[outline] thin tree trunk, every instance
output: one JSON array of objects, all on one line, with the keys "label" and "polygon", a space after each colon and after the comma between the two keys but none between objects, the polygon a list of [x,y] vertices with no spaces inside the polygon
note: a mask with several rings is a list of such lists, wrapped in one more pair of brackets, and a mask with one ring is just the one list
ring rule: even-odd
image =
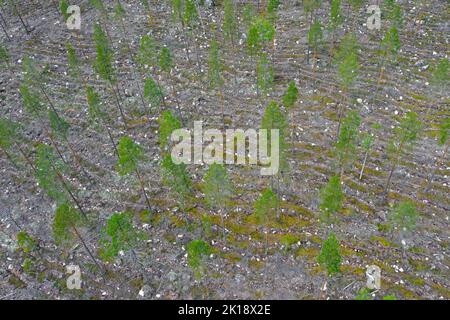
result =
[{"label": "thin tree trunk", "polygon": [[150,202],[145,190],[143,181],[139,172],[139,168],[138,170],[137,167],[135,171],[139,181],[142,192],[144,196],[146,202],[149,209],[151,208]]},{"label": "thin tree trunk", "polygon": [[103,272],[104,272],[104,270],[97,261],[92,253],[84,240],[78,231],[76,227],[72,225],[73,230],[86,250],[88,254],[99,269]]},{"label": "thin tree trunk", "polygon": [[366,163],[369,153],[370,150],[367,150],[365,154],[362,166],[359,177],[359,180],[363,179],[362,178],[363,172],[365,168]]}]

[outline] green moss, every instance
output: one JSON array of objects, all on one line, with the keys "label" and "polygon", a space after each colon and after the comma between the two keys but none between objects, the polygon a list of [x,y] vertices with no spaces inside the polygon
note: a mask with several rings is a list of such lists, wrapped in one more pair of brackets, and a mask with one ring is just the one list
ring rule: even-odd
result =
[{"label": "green moss", "polygon": [[309,262],[315,262],[319,253],[319,249],[315,247],[306,248],[302,247],[295,252],[295,257],[302,257],[306,258]]},{"label": "green moss", "polygon": [[224,252],[220,253],[220,256],[225,259],[229,260],[231,262],[236,263],[240,261],[241,261],[241,257],[238,253],[234,252],[232,252],[222,253]]},{"label": "green moss", "polygon": [[383,246],[386,247],[395,247],[398,246],[394,244],[389,241],[385,238],[380,236],[376,236],[372,235],[370,239],[372,241],[377,242]]},{"label": "green moss", "polygon": [[249,260],[248,265],[250,269],[256,270],[260,270],[264,266],[264,262],[260,261],[255,260],[257,259],[251,259],[253,260]]},{"label": "green moss", "polygon": [[24,288],[26,287],[26,283],[25,283],[17,277],[13,275],[8,279],[8,283],[11,285],[12,285],[17,288]]}]

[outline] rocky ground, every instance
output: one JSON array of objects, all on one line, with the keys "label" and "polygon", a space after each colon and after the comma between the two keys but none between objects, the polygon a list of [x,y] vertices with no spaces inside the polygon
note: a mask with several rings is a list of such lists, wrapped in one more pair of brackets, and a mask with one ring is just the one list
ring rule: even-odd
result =
[{"label": "rocky ground", "polygon": [[[222,128],[221,98],[206,85],[209,38],[212,22],[222,22],[223,7],[201,8],[203,26],[195,30],[202,73],[196,74],[195,53],[190,54],[192,61],[187,60],[181,26],[172,21],[169,1],[151,0],[150,17],[137,0],[122,1],[128,16],[121,25],[110,16],[107,25],[113,44],[121,91],[132,138],[145,149],[146,159],[140,167],[152,206],[150,214],[141,213],[147,208],[135,177],[119,177],[115,169],[116,158],[106,133],[96,131],[88,121],[86,100],[82,82],[73,80],[67,73],[66,41],[72,43],[81,58],[85,77],[100,93],[114,124],[113,135],[116,140],[126,132],[107,87],[94,73],[91,66],[96,53],[92,38],[94,24],[100,15],[84,1],[70,1],[82,7],[82,29],[79,33],[67,30],[61,15],[49,1],[23,0],[16,4],[32,31],[26,33],[17,17],[5,3],[1,8],[10,41],[1,33],[1,42],[11,53],[11,66],[2,69],[0,77],[0,115],[26,125],[23,131],[29,141],[48,142],[44,127],[25,112],[18,89],[22,79],[21,64],[25,56],[31,56],[37,64],[48,69],[46,85],[58,108],[71,125],[68,141],[79,155],[88,176],[83,174],[69,147],[61,141],[59,146],[72,169],[67,175],[91,220],[82,231],[90,247],[96,252],[100,231],[111,214],[129,209],[136,213],[135,223],[149,236],[131,251],[125,252],[112,263],[104,263],[105,275],[95,268],[82,246],[77,244],[64,250],[54,243],[51,226],[56,205],[38,186],[30,168],[22,161],[16,169],[1,152],[0,161],[0,299],[178,299],[182,298],[249,299],[353,299],[366,282],[365,267],[374,263],[382,269],[382,288],[373,295],[377,299],[390,294],[402,299],[449,299],[449,158],[438,161],[444,149],[436,141],[436,126],[450,111],[448,94],[429,86],[430,68],[448,54],[448,1],[400,1],[404,14],[404,26],[400,34],[402,48],[397,61],[386,68],[379,92],[375,91],[380,62],[376,51],[383,31],[367,30],[365,6],[339,29],[339,40],[349,27],[356,32],[361,48],[359,54],[361,68],[357,83],[350,91],[349,108],[360,111],[363,132],[376,122],[383,126],[360,181],[359,174],[363,158],[362,151],[343,179],[345,204],[332,228],[341,242],[342,272],[328,281],[327,290],[322,290],[326,275],[316,260],[328,229],[319,222],[318,193],[335,171],[333,152],[338,121],[337,106],[343,97],[336,75],[336,68],[328,63],[329,43],[321,46],[315,68],[306,62],[308,22],[301,1],[281,1],[276,27],[276,47],[270,57],[274,60],[275,88],[267,98],[256,96],[254,67],[242,44],[221,46],[226,68],[224,89],[225,121],[229,128],[252,128],[259,125],[265,107],[270,100],[279,101],[291,78],[298,83],[300,98],[293,111],[294,140],[292,153],[289,157],[290,171],[279,189],[282,200],[280,220],[270,224],[267,253],[262,229],[252,222],[253,203],[271,180],[259,175],[259,167],[227,166],[236,191],[225,220],[226,240],[221,238],[220,215],[205,206],[200,186],[207,166],[189,166],[195,191],[191,207],[184,211],[179,209],[178,199],[162,185],[159,169],[158,111],[142,107],[139,96],[145,74],[138,71],[132,59],[142,35],[148,34],[172,50],[176,67],[171,76],[147,69],[168,91],[166,105],[181,119],[185,127],[192,128],[194,120],[202,120],[208,126]],[[427,126],[416,145],[402,160],[394,175],[387,203],[383,201],[382,194],[389,167],[386,150],[393,128],[407,111],[416,111]],[[417,228],[412,234],[384,230],[391,207],[403,200],[412,200],[421,213]],[[205,259],[203,276],[197,278],[187,264],[186,244],[197,238],[208,240],[215,252]],[[64,266],[69,264],[80,265],[83,283],[81,290],[68,290]],[[17,233],[23,229],[40,242],[38,251],[26,254],[18,249]],[[213,234],[205,235],[200,222],[203,214],[211,215]],[[326,24],[330,7],[327,0],[317,14]],[[423,191],[429,177],[436,170],[430,191]],[[111,13],[115,1],[104,1]],[[242,12],[243,3],[238,1],[238,12]],[[240,35],[246,31],[241,24]]]}]

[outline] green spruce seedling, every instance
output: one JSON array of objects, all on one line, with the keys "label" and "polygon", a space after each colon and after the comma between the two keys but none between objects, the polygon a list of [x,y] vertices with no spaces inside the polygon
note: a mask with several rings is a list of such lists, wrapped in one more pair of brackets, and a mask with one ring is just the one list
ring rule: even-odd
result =
[{"label": "green spruce seedling", "polygon": [[330,232],[328,236],[322,245],[322,248],[318,257],[318,261],[320,265],[326,269],[327,276],[325,282],[323,286],[323,291],[325,291],[328,280],[331,276],[340,272],[340,267],[342,259],[340,252],[340,245],[334,233]]},{"label": "green spruce seedling", "polygon": [[0,118],[0,150],[5,154],[7,158],[16,169],[20,169],[10,149],[15,143],[18,136],[17,132],[18,124],[7,119]]},{"label": "green spruce seedling", "polygon": [[200,279],[205,270],[204,262],[205,258],[210,254],[212,250],[210,246],[204,241],[200,239],[197,240],[193,240],[187,244],[188,263],[189,267],[194,271],[194,274],[197,279]]},{"label": "green spruce seedling", "polygon": [[94,69],[101,79],[107,82],[115,99],[117,107],[119,111],[125,126],[126,130],[128,130],[127,121],[119,97],[119,90],[117,86],[117,80],[114,69],[113,64],[113,52],[110,46],[107,35],[103,30],[100,24],[97,23],[94,27],[94,41],[96,48],[96,56],[94,65]]},{"label": "green spruce seedling", "polygon": [[444,160],[447,154],[450,143],[448,143],[448,140],[450,128],[450,119],[448,116],[444,118],[439,126],[438,139],[438,144],[441,148],[445,148],[444,149],[441,155],[437,160],[435,166],[435,168],[432,173],[430,178],[428,179],[427,184],[425,188],[425,192],[428,192],[434,180],[435,176],[440,164],[443,163]]},{"label": "green spruce seedling", "polygon": [[74,78],[79,78],[80,74],[80,63],[79,59],[76,54],[75,48],[68,42],[66,44],[67,54],[67,58],[69,70],[69,74]]},{"label": "green spruce seedling", "polygon": [[291,80],[285,93],[282,98],[282,101],[283,105],[290,114],[291,137],[291,150],[293,154],[294,142],[294,131],[295,127],[294,118],[294,106],[298,99],[298,90],[297,88],[294,80]]},{"label": "green spruce seedling", "polygon": [[71,187],[62,174],[67,170],[65,164],[56,157],[52,147],[41,143],[36,148],[35,175],[40,187],[47,192],[48,196],[54,200],[58,205],[66,201],[66,196],[64,192],[68,194],[86,220],[87,216],[80,203],[80,202],[75,195]]},{"label": "green spruce seedling", "polygon": [[233,193],[233,187],[226,170],[224,166],[216,163],[213,163],[209,168],[204,178],[203,191],[205,195],[205,199],[207,203],[210,208],[220,210],[222,229],[223,240],[225,241],[225,228],[224,217],[226,214],[226,208],[228,207],[228,203]]},{"label": "green spruce seedling", "polygon": [[401,237],[403,237],[406,233],[414,231],[416,227],[420,214],[417,210],[413,202],[409,201],[403,201],[394,207],[391,211],[388,217],[391,224],[394,227],[398,230]]},{"label": "green spruce seedling", "polygon": [[381,129],[381,125],[377,123],[376,123],[371,126],[372,130],[367,133],[362,137],[361,144],[362,149],[364,153],[364,156],[360,173],[359,178],[361,181],[364,171],[369,155],[375,144],[376,137],[377,137],[375,133],[377,130]]},{"label": "green spruce seedling", "polygon": [[[192,183],[189,175],[186,170],[186,165],[182,163],[178,164],[173,163],[172,159],[170,155],[165,155],[161,163],[162,174],[163,178],[163,182],[166,186],[170,188],[172,192],[178,196],[178,203],[182,211],[186,210],[189,200],[191,196],[192,188]],[[186,218],[186,222],[188,222],[187,215]]]},{"label": "green spruce seedling", "polygon": [[160,109],[162,103],[166,103],[164,101],[164,95],[161,88],[155,81],[152,77],[150,77],[146,79],[146,80],[144,88],[144,96],[147,101],[151,106],[152,109]]},{"label": "green spruce seedling", "polygon": [[101,238],[98,243],[100,247],[99,252],[100,257],[105,261],[111,261],[118,255],[120,251],[126,251],[131,250],[136,259],[136,255],[133,249],[138,243],[139,240],[144,238],[144,234],[135,227],[133,223],[133,213],[129,211],[125,211],[125,212],[113,214],[108,220],[106,225],[101,232]]},{"label": "green spruce seedling", "polygon": [[62,15],[64,19],[66,22],[70,15],[67,11],[70,5],[68,1],[66,0],[61,0],[59,3],[59,8],[60,12]]},{"label": "green spruce seedling", "polygon": [[333,53],[335,46],[335,38],[336,32],[339,26],[343,24],[344,18],[341,11],[341,0],[331,0],[331,11],[329,23],[328,27],[331,31],[332,33],[330,50],[328,63],[330,63],[333,55]]},{"label": "green spruce seedling", "polygon": [[342,119],[347,102],[350,88],[353,84],[357,78],[358,74],[359,66],[357,52],[359,46],[358,45],[356,38],[353,34],[346,34],[342,40],[338,51],[335,58],[336,62],[338,66],[338,77],[340,84],[342,88],[343,101],[339,104],[338,109],[338,122],[337,133],[336,137],[339,137]]},{"label": "green spruce seedling", "polygon": [[395,60],[399,51],[401,46],[399,37],[398,30],[395,26],[392,26],[386,33],[380,43],[382,59],[381,61],[379,74],[377,82],[376,92],[378,92],[381,83],[386,62],[389,60]]},{"label": "green spruce seedling", "polygon": [[219,50],[219,45],[216,39],[214,38],[210,41],[210,46],[208,62],[208,78],[209,86],[211,90],[217,90],[217,93],[221,101],[221,109],[222,121],[224,127],[225,125],[224,105],[225,103],[223,97],[223,89],[224,81],[222,73],[223,73],[223,63],[221,58],[221,54]]},{"label": "green spruce seedling", "polygon": [[99,269],[103,271],[103,269],[97,261],[92,253],[83,237],[78,229],[82,222],[82,218],[77,210],[73,208],[67,203],[62,203],[57,207],[52,225],[53,235],[56,243],[60,245],[65,245],[69,244],[73,242],[73,234],[77,237],[87,252],[90,257]]},{"label": "green spruce seedling", "polygon": [[393,174],[399,163],[402,156],[406,150],[413,148],[416,141],[418,137],[422,130],[422,124],[418,118],[417,114],[414,112],[408,112],[401,120],[399,124],[395,129],[394,135],[389,143],[387,152],[390,162],[390,168],[388,178],[385,186],[384,195],[385,200],[388,194],[391,181]]},{"label": "green spruce seedling", "polygon": [[[280,188],[280,176],[289,169],[287,158],[287,151],[286,134],[288,126],[285,114],[281,111],[277,103],[273,101],[271,101],[266,108],[261,122],[261,129],[266,129],[267,130],[268,151],[272,152],[271,141],[271,129],[279,129],[279,169],[276,174],[277,182],[277,196]],[[272,176],[271,185],[273,190],[273,174]],[[279,212],[277,212],[277,219],[279,219]]]},{"label": "green spruce seedling", "polygon": [[142,147],[134,142],[131,138],[127,136],[123,136],[119,141],[117,149],[118,151],[118,160],[116,166],[116,171],[122,176],[128,175],[134,172],[138,180],[144,197],[147,205],[149,208],[151,207],[150,202],[144,187],[144,182],[141,176],[138,164],[144,159],[144,155]]},{"label": "green spruce seedling", "polygon": [[6,46],[2,44],[0,44],[0,67],[4,67],[2,66],[5,65],[8,67],[9,70],[10,64],[10,54]]},{"label": "green spruce seedling", "polygon": [[169,140],[173,131],[181,128],[181,123],[179,119],[173,115],[171,111],[165,109],[161,114],[158,120],[159,126],[159,144],[163,154],[165,154],[168,146]]},{"label": "green spruce seedling", "polygon": [[236,17],[233,1],[234,0],[224,0],[224,14],[223,23],[222,27],[225,40],[230,42],[231,43],[231,47],[234,48],[236,39],[238,39],[238,23]]},{"label": "green spruce seedling", "polygon": [[267,58],[267,54],[263,53],[260,58],[257,65],[257,95],[260,96],[260,94],[267,95],[273,86],[273,80],[274,78],[273,73],[273,69],[270,63]]},{"label": "green spruce seedling", "polygon": [[320,199],[319,208],[321,212],[321,219],[325,224],[330,224],[334,221],[336,213],[341,210],[344,197],[339,176],[336,175],[330,178],[328,183],[320,190]]},{"label": "green spruce seedling", "polygon": [[266,188],[262,193],[260,197],[255,201],[254,206],[254,215],[258,224],[263,227],[263,231],[265,234],[265,254],[267,254],[268,244],[269,222],[278,214],[279,200],[276,194],[269,188]]},{"label": "green spruce seedling", "polygon": [[[322,24],[317,18],[311,26],[308,32],[308,52],[310,47],[313,51],[313,61],[312,68],[314,69],[316,59],[318,52],[319,47],[322,41],[323,37]],[[309,63],[309,59],[308,57],[308,61]]]},{"label": "green spruce seedling", "polygon": [[340,172],[340,179],[342,179],[346,168],[351,165],[355,158],[356,152],[356,148],[358,143],[359,131],[359,127],[361,123],[361,119],[359,113],[355,111],[349,111],[347,116],[343,120],[342,128],[339,134],[339,139],[336,145],[336,150]]},{"label": "green spruce seedling", "polygon": [[36,240],[32,237],[25,231],[20,231],[17,235],[17,239],[18,245],[21,250],[26,253],[30,253],[33,251],[37,250],[39,246]]},{"label": "green spruce seedling", "polygon": [[[171,75],[172,71],[175,67],[173,60],[172,54],[169,49],[170,48],[164,47],[162,47],[159,54],[159,68],[169,76]],[[178,109],[180,109],[180,103],[178,99],[174,84],[172,84],[172,94],[177,104]]]}]

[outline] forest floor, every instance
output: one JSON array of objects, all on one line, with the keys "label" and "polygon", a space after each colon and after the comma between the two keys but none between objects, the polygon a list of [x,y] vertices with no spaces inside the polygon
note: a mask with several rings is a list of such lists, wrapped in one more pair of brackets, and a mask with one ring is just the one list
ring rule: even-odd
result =
[{"label": "forest floor", "polygon": [[[122,25],[111,18],[107,24],[114,51],[122,99],[129,126],[128,134],[144,148],[146,157],[140,168],[152,206],[148,212],[136,178],[119,176],[115,170],[116,158],[106,132],[98,132],[89,124],[83,83],[71,79],[67,72],[66,42],[71,42],[82,60],[82,72],[102,96],[102,100],[114,122],[113,135],[117,140],[126,132],[115,108],[113,97],[91,68],[96,53],[91,33],[100,15],[84,1],[74,1],[82,6],[82,30],[77,32],[68,31],[62,17],[48,1],[22,0],[19,7],[32,31],[27,35],[18,19],[6,6],[0,9],[6,21],[11,42],[2,33],[1,40],[12,56],[10,68],[0,71],[0,116],[25,124],[24,132],[30,141],[48,142],[42,124],[24,112],[19,90],[23,58],[28,56],[47,69],[47,87],[58,108],[70,124],[69,141],[88,173],[83,175],[69,148],[63,142],[59,146],[72,169],[67,175],[90,218],[89,223],[82,231],[89,246],[96,253],[101,230],[110,214],[129,209],[136,213],[136,225],[149,236],[131,252],[125,252],[112,263],[104,263],[107,272],[103,275],[93,264],[80,244],[64,250],[55,245],[51,228],[56,205],[38,186],[31,170],[23,162],[17,169],[1,154],[0,165],[0,298],[17,299],[263,299],[353,299],[366,283],[366,266],[375,264],[381,268],[382,286],[374,295],[377,300],[389,294],[401,299],[450,299],[449,219],[450,165],[448,155],[439,163],[443,148],[437,144],[435,128],[441,119],[450,113],[448,92],[438,92],[429,86],[430,66],[449,54],[448,33],[448,1],[400,1],[404,14],[404,26],[400,34],[402,46],[397,61],[387,64],[378,92],[376,86],[381,57],[376,52],[383,31],[367,30],[365,6],[338,30],[337,40],[350,28],[354,31],[361,46],[359,53],[361,68],[357,83],[349,92],[348,109],[358,110],[362,118],[362,132],[378,122],[382,127],[361,179],[359,175],[364,155],[361,151],[343,177],[344,205],[332,227],[341,244],[342,272],[329,279],[326,292],[321,291],[327,275],[316,259],[328,231],[319,220],[319,191],[336,171],[336,161],[333,154],[338,122],[337,106],[343,98],[334,66],[328,64],[329,45],[325,43],[320,47],[314,67],[306,62],[308,22],[301,1],[281,1],[276,24],[276,49],[269,53],[274,65],[275,87],[267,97],[257,97],[255,85],[255,65],[245,51],[245,43],[232,46],[219,39],[226,68],[223,101],[207,86],[208,46],[212,21],[223,21],[223,7],[201,8],[203,26],[195,30],[201,72],[197,73],[195,47],[187,60],[180,25],[172,21],[169,1],[152,1],[150,18],[137,0],[123,1],[127,16]],[[225,217],[226,239],[222,239],[220,213],[210,210],[204,203],[200,185],[207,166],[188,166],[194,185],[194,200],[187,210],[181,210],[177,199],[162,183],[159,167],[160,151],[158,144],[158,110],[143,107],[139,97],[146,74],[138,71],[131,57],[136,53],[140,38],[147,33],[172,51],[176,68],[170,77],[151,68],[146,71],[155,77],[166,90],[166,104],[182,121],[183,127],[192,128],[194,121],[202,120],[205,127],[222,128],[221,103],[225,106],[227,128],[258,128],[266,105],[272,100],[280,102],[290,80],[295,79],[299,89],[299,100],[292,110],[294,139],[288,158],[290,169],[280,184],[281,218],[269,224],[267,249],[263,229],[252,221],[253,203],[272,179],[260,176],[257,166],[226,166],[236,191]],[[386,149],[398,121],[408,111],[416,111],[427,126],[414,148],[399,162],[386,202],[382,195],[389,168]],[[391,207],[404,200],[411,200],[421,212],[416,231],[407,234],[385,230]],[[187,263],[186,244],[199,237],[207,241],[215,250],[205,261],[203,275],[197,278]],[[39,251],[30,255],[18,250],[17,233],[23,229],[39,241]],[[68,264],[80,265],[83,281],[81,290],[69,290],[66,286]],[[200,222],[204,213],[211,216],[212,234],[205,233]],[[317,13],[325,25],[330,13],[327,1]],[[427,193],[424,187],[433,170],[437,172]],[[105,1],[111,13],[115,1]],[[330,36],[325,29],[325,40]]]}]

